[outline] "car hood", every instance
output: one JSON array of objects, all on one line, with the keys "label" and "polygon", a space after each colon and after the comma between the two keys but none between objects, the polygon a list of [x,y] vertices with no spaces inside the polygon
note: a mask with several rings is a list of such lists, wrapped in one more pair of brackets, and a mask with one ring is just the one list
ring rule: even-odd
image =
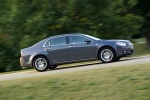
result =
[{"label": "car hood", "polygon": [[113,42],[119,42],[117,41],[124,42],[131,42],[128,40],[124,40],[117,39],[113,40],[104,40],[102,41]]}]

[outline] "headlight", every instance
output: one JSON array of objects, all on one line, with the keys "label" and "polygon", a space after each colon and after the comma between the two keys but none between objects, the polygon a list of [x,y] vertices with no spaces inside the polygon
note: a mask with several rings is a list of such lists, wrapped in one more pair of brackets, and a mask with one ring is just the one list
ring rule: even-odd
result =
[{"label": "headlight", "polygon": [[125,42],[116,42],[117,45],[123,46],[127,46]]}]

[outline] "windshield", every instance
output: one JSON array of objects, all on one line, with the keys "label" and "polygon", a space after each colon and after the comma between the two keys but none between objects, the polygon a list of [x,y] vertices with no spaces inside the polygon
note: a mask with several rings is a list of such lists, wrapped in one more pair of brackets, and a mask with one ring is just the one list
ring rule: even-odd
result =
[{"label": "windshield", "polygon": [[96,40],[100,40],[101,39],[88,35],[84,35],[92,39]]}]

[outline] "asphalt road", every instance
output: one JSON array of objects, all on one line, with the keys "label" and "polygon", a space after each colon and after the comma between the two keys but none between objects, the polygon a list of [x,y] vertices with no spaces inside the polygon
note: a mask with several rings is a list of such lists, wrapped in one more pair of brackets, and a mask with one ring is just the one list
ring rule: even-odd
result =
[{"label": "asphalt road", "polygon": [[82,63],[75,64],[63,65],[59,67],[55,70],[51,70],[44,72],[38,72],[34,70],[32,71],[16,72],[17,73],[1,74],[0,77],[0,81],[4,81],[11,80],[20,79],[34,77],[38,76],[53,75],[57,74],[70,73],[74,72],[83,71],[97,69],[105,68],[114,67],[121,67],[131,65],[143,64],[150,63],[150,56],[141,56],[143,57],[127,58],[123,59],[117,62],[110,63],[106,63],[104,64],[99,61],[85,62],[87,63],[81,64]]}]

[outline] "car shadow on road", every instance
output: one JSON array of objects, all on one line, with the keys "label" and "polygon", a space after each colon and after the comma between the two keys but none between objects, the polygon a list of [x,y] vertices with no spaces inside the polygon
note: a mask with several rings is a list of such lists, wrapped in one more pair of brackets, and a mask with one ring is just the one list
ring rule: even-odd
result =
[{"label": "car shadow on road", "polygon": [[[84,67],[94,65],[98,65],[109,64],[107,63],[103,63],[100,61],[98,62],[93,62],[95,63],[91,62],[93,63],[84,64],[74,65],[76,64],[66,65],[67,66],[63,65],[63,67],[59,67],[59,65],[55,70],[67,69],[71,68]],[[110,63],[122,62],[120,61],[125,61],[126,59],[117,61],[113,62]],[[52,71],[54,70],[50,70],[48,71]],[[128,58],[127,60],[129,60]]]},{"label": "car shadow on road", "polygon": [[85,64],[77,65],[73,65],[61,67],[59,69],[59,66],[56,70],[66,69],[71,68],[80,67],[84,67],[92,65],[104,64],[100,62],[98,63],[99,62],[95,63]]},{"label": "car shadow on road", "polygon": [[118,61],[118,62],[123,61],[133,60],[146,58],[150,58],[150,56],[143,56],[141,57],[136,57],[128,58],[124,58]]}]

